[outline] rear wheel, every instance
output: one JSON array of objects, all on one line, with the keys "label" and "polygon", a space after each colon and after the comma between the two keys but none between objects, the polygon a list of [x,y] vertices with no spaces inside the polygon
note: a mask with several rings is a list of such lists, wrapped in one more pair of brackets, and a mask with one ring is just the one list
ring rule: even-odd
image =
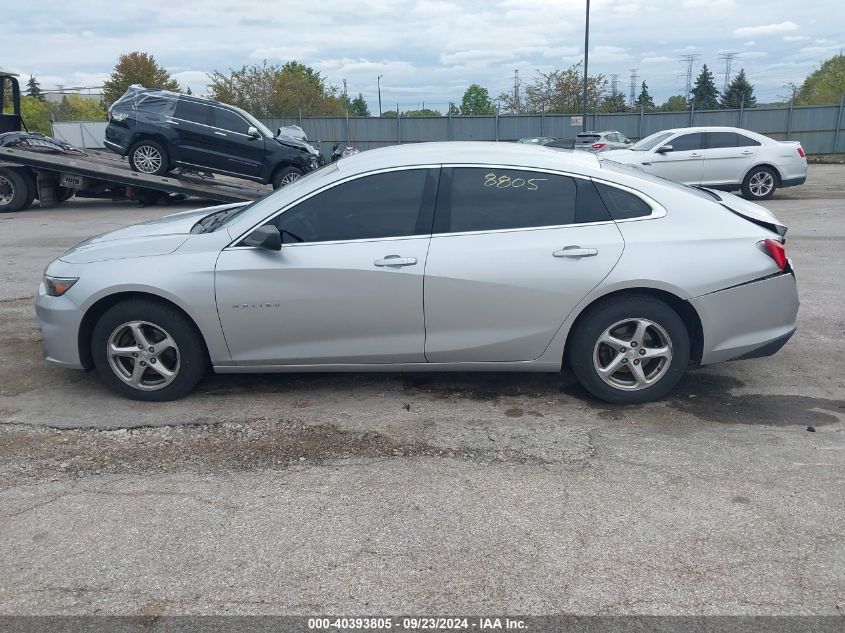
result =
[{"label": "rear wheel", "polygon": [[278,189],[294,182],[302,176],[302,171],[297,168],[291,166],[278,169],[274,175],[273,184],[274,189]]},{"label": "rear wheel", "polygon": [[0,213],[5,212],[12,212],[25,209],[31,205],[35,195],[35,190],[31,179],[25,175],[14,169],[0,169]]},{"label": "rear wheel", "polygon": [[748,199],[757,201],[767,199],[773,195],[777,188],[779,180],[777,174],[771,169],[767,167],[754,167],[746,176],[742,185],[742,192],[744,197]]},{"label": "rear wheel", "polygon": [[151,140],[143,140],[134,144],[130,149],[128,156],[131,169],[138,172],[151,175],[160,175],[166,173],[169,169],[169,161],[165,150],[159,143]]},{"label": "rear wheel", "polygon": [[670,391],[682,376],[689,362],[690,340],[685,324],[678,314],[662,301],[647,295],[632,295],[598,303],[582,316],[572,334],[570,360],[573,371],[583,386],[596,397],[611,403],[628,404],[647,402],[661,397]]},{"label": "rear wheel", "polygon": [[194,324],[175,308],[154,302],[138,299],[117,304],[104,313],[94,328],[91,344],[92,357],[99,374],[110,389],[127,398],[149,401],[167,401],[179,398],[190,392],[204,374],[209,364],[204,343]]}]

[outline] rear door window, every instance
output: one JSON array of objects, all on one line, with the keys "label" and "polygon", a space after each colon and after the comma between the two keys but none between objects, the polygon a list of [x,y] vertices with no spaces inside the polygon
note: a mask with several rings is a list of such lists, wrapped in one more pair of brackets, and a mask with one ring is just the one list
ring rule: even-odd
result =
[{"label": "rear door window", "polygon": [[211,109],[208,105],[180,98],[178,99],[173,117],[185,121],[206,125],[211,125],[210,119]]},{"label": "rear door window", "polygon": [[746,147],[759,146],[762,144],[758,141],[750,138],[741,134],[736,134],[738,147]]},{"label": "rear door window", "polygon": [[601,183],[594,183],[608,211],[613,220],[622,220],[649,216],[652,212],[651,206],[637,196],[627,191]]}]

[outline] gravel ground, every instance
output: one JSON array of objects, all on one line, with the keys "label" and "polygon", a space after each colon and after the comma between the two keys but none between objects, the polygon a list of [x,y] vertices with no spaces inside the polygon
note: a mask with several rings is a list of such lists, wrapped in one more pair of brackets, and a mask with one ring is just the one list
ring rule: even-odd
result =
[{"label": "gravel ground", "polygon": [[592,400],[577,386],[552,375],[464,374],[210,376],[185,400],[161,404],[130,402],[111,395],[94,375],[51,367],[42,360],[31,296],[44,266],[67,246],[95,233],[156,217],[170,210],[98,201],[72,201],[58,209],[0,215],[0,537],[0,614],[303,614],[310,613],[737,614],[840,614],[845,608],[845,496],[843,492],[845,308],[841,275],[845,253],[845,166],[812,165],[807,186],[781,191],[766,205],[790,226],[788,249],[796,264],[802,303],[798,333],[777,356],[692,370],[666,400],[642,406],[613,407]]}]

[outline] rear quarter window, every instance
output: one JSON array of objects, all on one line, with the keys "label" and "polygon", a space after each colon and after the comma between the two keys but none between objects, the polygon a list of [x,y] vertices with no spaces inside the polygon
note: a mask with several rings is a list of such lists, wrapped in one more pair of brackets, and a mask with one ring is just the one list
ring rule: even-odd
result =
[{"label": "rear quarter window", "polygon": [[596,188],[610,215],[616,221],[650,216],[652,212],[651,206],[637,196],[621,189],[600,183],[596,183]]}]

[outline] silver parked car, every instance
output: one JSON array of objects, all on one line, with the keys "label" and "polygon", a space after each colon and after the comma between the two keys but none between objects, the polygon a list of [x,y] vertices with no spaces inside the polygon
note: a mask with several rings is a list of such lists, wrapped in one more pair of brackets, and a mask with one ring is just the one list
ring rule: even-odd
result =
[{"label": "silver parked car", "polygon": [[728,191],[741,190],[744,197],[757,201],[769,198],[778,188],[800,185],[805,182],[807,173],[806,154],[798,141],[778,141],[748,130],[728,127],[696,127],[665,130],[651,135],[625,149],[604,153],[605,158],[634,166],[659,176],[694,186],[701,186]]},{"label": "silver parked car", "polygon": [[165,400],[186,395],[211,366],[217,373],[336,371],[559,371],[567,365],[592,394],[611,403],[645,402],[666,394],[690,365],[769,355],[778,350],[795,331],[798,306],[796,282],[784,249],[785,227],[765,209],[728,194],[692,189],[585,153],[514,144],[464,142],[413,144],[373,150],[333,163],[252,204],[219,206],[177,214],[94,237],[71,248],[47,267],[35,304],[48,360],[69,368],[96,368],[107,385],[130,399]]},{"label": "silver parked car", "polygon": [[590,131],[578,133],[575,140],[574,149],[590,151],[596,153],[625,148],[632,142],[620,132],[614,130],[600,132]]}]

